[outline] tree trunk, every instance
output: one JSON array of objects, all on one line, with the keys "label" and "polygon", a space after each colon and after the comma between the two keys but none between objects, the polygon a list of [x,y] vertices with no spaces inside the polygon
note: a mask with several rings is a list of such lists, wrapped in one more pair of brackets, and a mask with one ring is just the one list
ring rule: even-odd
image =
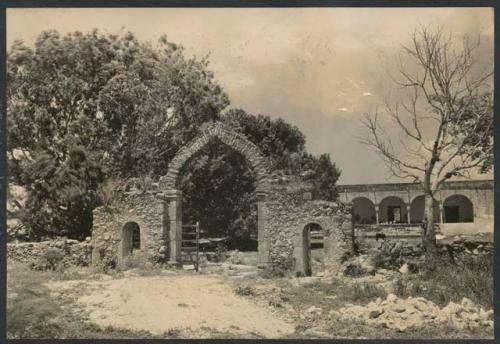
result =
[{"label": "tree trunk", "polygon": [[425,195],[424,222],[423,245],[425,251],[426,257],[430,258],[434,258],[437,252],[436,241],[436,236],[434,218],[434,205],[435,201],[432,193],[426,190]]}]

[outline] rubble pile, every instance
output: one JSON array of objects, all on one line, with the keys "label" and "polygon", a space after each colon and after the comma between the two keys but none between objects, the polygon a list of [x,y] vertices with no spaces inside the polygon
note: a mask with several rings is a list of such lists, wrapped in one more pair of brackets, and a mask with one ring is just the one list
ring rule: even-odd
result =
[{"label": "rubble pile", "polygon": [[38,242],[12,243],[7,243],[7,259],[26,264],[32,268],[37,270],[41,270],[45,269],[45,265],[48,258],[55,253],[60,256],[61,263],[65,266],[90,266],[92,247],[89,237],[83,242],[70,239],[62,239]]},{"label": "rubble pile", "polygon": [[447,306],[440,308],[432,302],[424,298],[420,297],[403,299],[399,298],[393,294],[389,294],[384,301],[380,298],[363,306],[357,305],[348,305],[336,311],[332,311],[330,315],[336,315],[345,320],[354,320],[363,321],[368,324],[376,325],[398,330],[402,332],[410,328],[423,326],[431,324],[449,324],[459,329],[468,329],[482,327],[488,327],[493,328],[493,310],[486,310],[476,305],[469,298],[463,298],[461,303],[450,302]]},{"label": "rubble pile", "polygon": [[474,235],[459,235],[452,237],[438,237],[437,244],[441,251],[447,251],[451,253],[456,257],[471,255],[492,255],[494,251],[493,237],[488,233],[481,233]]}]

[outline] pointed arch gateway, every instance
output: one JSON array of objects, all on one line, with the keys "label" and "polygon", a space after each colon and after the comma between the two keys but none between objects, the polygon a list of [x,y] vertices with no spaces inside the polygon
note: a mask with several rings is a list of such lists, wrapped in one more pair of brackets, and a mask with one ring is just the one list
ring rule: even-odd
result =
[{"label": "pointed arch gateway", "polygon": [[237,132],[232,128],[220,122],[210,122],[204,124],[201,129],[201,133],[193,140],[185,146],[180,149],[170,163],[167,173],[160,181],[160,187],[165,193],[167,203],[164,209],[165,224],[168,228],[165,234],[168,238],[169,248],[169,262],[173,265],[178,265],[180,261],[181,249],[182,223],[182,192],[177,189],[178,177],[179,172],[184,164],[194,155],[209,143],[210,139],[217,138],[223,143],[237,151],[245,157],[250,164],[256,175],[256,184],[258,220],[258,252],[259,264],[263,265],[267,264],[268,256],[268,246],[264,214],[265,201],[268,189],[268,180],[269,168],[266,160],[256,145],[251,142],[243,135]]}]

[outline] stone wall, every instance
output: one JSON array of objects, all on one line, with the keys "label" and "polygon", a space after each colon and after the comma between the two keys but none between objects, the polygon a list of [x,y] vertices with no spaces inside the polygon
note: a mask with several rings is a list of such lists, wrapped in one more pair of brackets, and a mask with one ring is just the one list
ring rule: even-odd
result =
[{"label": "stone wall", "polygon": [[91,256],[92,246],[89,237],[88,241],[80,242],[76,240],[65,239],[37,242],[15,243],[7,243],[7,257],[9,261],[24,263],[35,269],[44,269],[47,262],[47,252],[50,250],[54,251],[60,255],[63,266],[89,266],[91,261]]},{"label": "stone wall", "polygon": [[123,243],[122,241],[123,227],[129,222],[135,222],[139,226],[140,232],[140,249],[146,251],[147,255],[151,261],[156,262],[163,260],[166,256],[166,237],[164,232],[163,219],[163,206],[162,195],[159,190],[146,192],[136,191],[127,192],[121,199],[111,206],[96,208],[93,213],[94,219],[92,233],[92,243],[93,247],[92,256],[92,266],[98,266],[102,264],[113,267],[121,264],[123,257],[122,247]]},{"label": "stone wall", "polygon": [[311,185],[297,178],[286,177],[280,180],[275,178],[271,180],[271,185],[269,195],[264,207],[266,240],[268,244],[269,265],[280,267],[301,274],[305,273],[306,264],[304,254],[304,242],[303,238],[304,228],[309,224],[314,223],[321,226],[324,236],[325,268],[329,271],[335,273],[340,267],[342,259],[348,252],[352,252],[352,244],[350,214],[350,209],[340,202],[332,202],[317,200],[311,200]]},{"label": "stone wall", "polygon": [[[349,207],[339,202],[330,202],[311,199],[311,185],[297,178],[270,176],[269,181],[269,188],[260,202],[259,219],[259,227],[262,231],[259,241],[259,255],[265,257],[261,263],[293,272],[304,273],[306,264],[304,260],[304,244],[303,235],[305,226],[313,222],[320,225],[324,233],[325,263],[327,270],[335,271],[339,269],[343,257],[352,250],[351,224]],[[123,256],[122,247],[123,228],[127,222],[136,222],[140,227],[141,248],[153,263],[167,263],[171,258],[172,245],[169,230],[171,226],[168,196],[158,190],[145,192],[134,191],[126,193],[114,206],[95,208],[92,241],[93,246],[92,263],[95,267],[101,264],[113,267],[121,264]]]}]

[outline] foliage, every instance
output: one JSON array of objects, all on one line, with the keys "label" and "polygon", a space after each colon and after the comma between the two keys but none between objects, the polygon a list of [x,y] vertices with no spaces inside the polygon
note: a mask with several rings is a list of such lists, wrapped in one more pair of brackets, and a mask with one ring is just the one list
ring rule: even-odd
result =
[{"label": "foliage", "polygon": [[316,157],[305,150],[305,136],[299,129],[280,118],[273,120],[268,116],[260,115],[254,116],[241,109],[232,109],[225,114],[222,119],[241,133],[257,146],[264,156],[268,157],[271,167],[289,175],[300,175],[314,184],[313,199],[335,200],[337,196],[335,184],[340,176],[340,171],[331,160],[329,154],[322,154]]},{"label": "foliage", "polygon": [[113,178],[108,178],[104,182],[100,184],[97,190],[97,195],[99,198],[101,206],[102,205],[105,207],[109,207],[118,201],[120,196],[120,192],[125,188],[125,184],[123,181]]},{"label": "foliage", "polygon": [[261,270],[259,270],[259,276],[266,279],[281,278],[286,276],[287,272],[287,270],[281,267],[277,266],[267,265]]},{"label": "foliage", "polygon": [[372,282],[363,282],[347,283],[346,281],[336,278],[332,278],[331,283],[321,282],[310,283],[307,287],[319,292],[327,294],[335,295],[337,301],[358,303],[362,304],[379,297],[384,298],[388,295],[383,288]]},{"label": "foliage", "polygon": [[49,292],[48,288],[42,285],[39,273],[34,272],[25,266],[13,263],[9,264],[7,284],[7,337],[11,339],[22,338],[45,338],[56,337],[61,330],[60,326],[53,321],[61,311],[60,306],[50,298]]},{"label": "foliage", "polygon": [[452,301],[459,302],[465,297],[469,298],[476,303],[489,308],[493,308],[493,295],[494,291],[493,284],[493,255],[479,255],[477,256],[465,256],[453,263],[443,259],[438,262],[423,264],[419,273],[405,278],[401,278],[395,282],[395,290],[398,296],[402,297],[415,296],[420,296],[430,300],[439,305],[443,306]]},{"label": "foliage", "polygon": [[215,139],[203,148],[185,164],[180,174],[179,185],[184,197],[183,210],[183,217],[187,223],[200,222],[203,230],[207,231],[209,236],[230,237],[228,248],[236,247],[243,250],[252,249],[251,242],[255,240],[257,211],[255,193],[255,176],[244,157],[229,147],[220,143],[219,139]]},{"label": "foliage", "polygon": [[163,36],[156,46],[139,42],[131,33],[102,34],[95,30],[88,33],[75,32],[62,36],[56,31],[44,31],[37,38],[32,48],[19,41],[14,42],[8,53],[8,149],[11,175],[16,182],[27,189],[28,199],[23,220],[30,228],[34,238],[55,234],[80,239],[88,235],[91,224],[91,211],[99,202],[96,192],[99,185],[107,176],[130,177],[149,174],[163,174],[170,160],[181,145],[194,136],[200,123],[218,118],[219,113],[228,103],[227,97],[213,79],[213,74],[207,70],[208,60],[185,59],[182,47],[167,41]]},{"label": "foliage", "polygon": [[237,286],[234,290],[235,294],[242,296],[254,296],[255,294],[255,290],[253,287],[249,286]]},{"label": "foliage", "polygon": [[350,300],[360,302],[365,302],[379,297],[382,298],[386,298],[387,294],[385,290],[381,287],[371,282],[363,282],[354,284],[347,294],[343,297]]},{"label": "foliage", "polygon": [[80,147],[76,147],[69,152],[69,156],[67,160],[59,162],[46,152],[33,153],[33,160],[24,163],[19,176],[28,194],[26,205],[19,212],[19,216],[22,221],[30,230],[31,237],[38,238],[46,236],[62,235],[81,240],[90,234],[90,229],[92,222],[92,210],[98,203],[96,191],[98,183],[103,178],[99,165]]},{"label": "foliage", "polygon": [[64,258],[64,252],[60,249],[54,248],[50,248],[45,251],[45,252],[42,258],[44,267],[46,267],[44,269],[56,270],[62,262]]}]

